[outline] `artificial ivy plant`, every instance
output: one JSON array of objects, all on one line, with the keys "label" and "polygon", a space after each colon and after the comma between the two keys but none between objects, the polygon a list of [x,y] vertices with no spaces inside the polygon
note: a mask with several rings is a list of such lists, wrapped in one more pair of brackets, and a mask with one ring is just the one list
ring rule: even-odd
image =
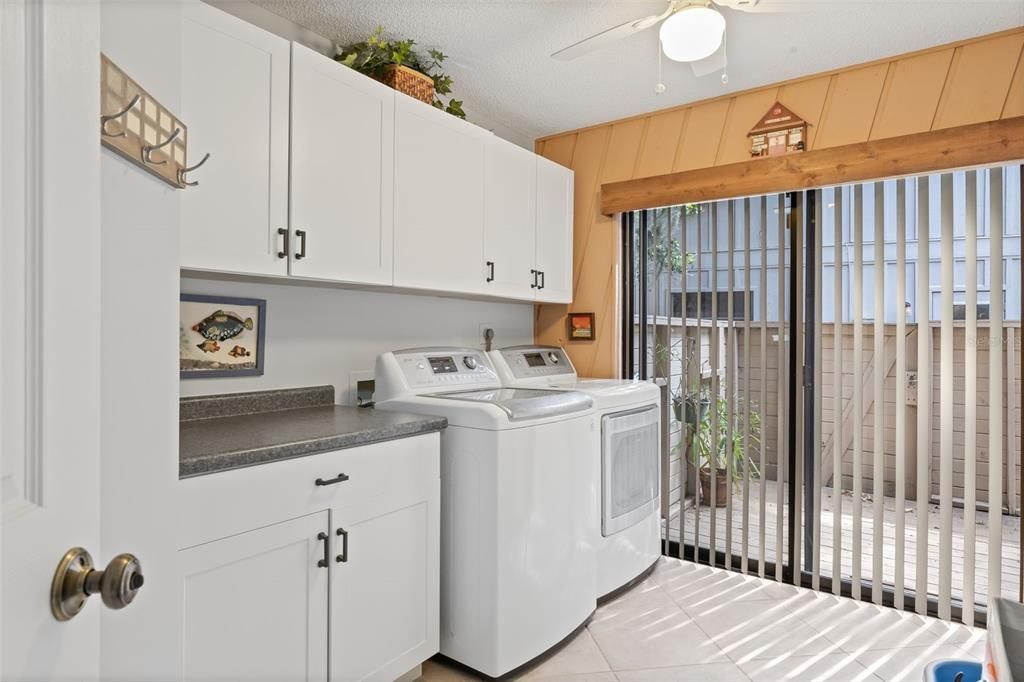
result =
[{"label": "artificial ivy plant", "polygon": [[379,28],[365,40],[340,48],[335,59],[341,63],[362,73],[378,79],[382,78],[385,67],[392,65],[409,67],[431,78],[434,84],[434,97],[433,106],[457,117],[465,119],[466,115],[463,109],[463,102],[451,96],[453,82],[451,77],[443,71],[442,64],[448,57],[439,50],[433,49],[427,51],[426,57],[414,51],[415,41],[411,39],[399,40],[390,40],[384,37],[383,27]]}]

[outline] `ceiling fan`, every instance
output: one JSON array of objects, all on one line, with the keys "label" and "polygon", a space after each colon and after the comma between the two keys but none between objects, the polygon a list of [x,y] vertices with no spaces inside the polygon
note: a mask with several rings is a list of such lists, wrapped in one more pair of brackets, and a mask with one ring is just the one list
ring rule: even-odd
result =
[{"label": "ceiling fan", "polygon": [[553,59],[570,60],[603,48],[616,41],[638,33],[661,23],[660,34],[661,48],[668,59],[684,62],[695,62],[706,58],[715,53],[722,44],[725,28],[725,18],[715,7],[719,5],[740,10],[751,10],[759,4],[760,0],[724,0],[696,2],[692,0],[670,0],[664,12],[635,20],[613,27],[577,42],[552,54]]}]

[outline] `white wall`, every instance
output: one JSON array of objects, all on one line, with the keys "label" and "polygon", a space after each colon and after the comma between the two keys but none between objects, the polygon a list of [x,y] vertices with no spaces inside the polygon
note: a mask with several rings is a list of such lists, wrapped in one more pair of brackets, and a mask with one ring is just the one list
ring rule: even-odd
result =
[{"label": "white wall", "polygon": [[533,308],[531,304],[474,301],[404,294],[371,292],[293,284],[275,284],[181,278],[182,293],[223,295],[263,299],[267,301],[265,372],[263,376],[216,379],[182,379],[181,396],[330,384],[335,385],[337,402],[344,404],[355,404],[349,393],[352,372],[372,371],[376,357],[381,352],[402,348],[436,345],[460,345],[484,348],[480,326],[486,324],[495,330],[495,347],[533,342]]}]

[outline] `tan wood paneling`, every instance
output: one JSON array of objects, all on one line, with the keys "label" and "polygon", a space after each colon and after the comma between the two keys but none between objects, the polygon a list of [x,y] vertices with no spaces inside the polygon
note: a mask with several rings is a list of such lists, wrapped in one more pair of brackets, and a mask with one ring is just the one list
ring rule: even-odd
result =
[{"label": "tan wood paneling", "polygon": [[813,148],[817,150],[860,142],[868,139],[884,81],[890,64],[877,64],[835,75],[830,84],[825,107],[814,142]]},{"label": "tan wood paneling", "polygon": [[[600,244],[600,226],[613,221],[598,213],[599,185],[603,178],[603,168],[612,133],[612,125],[565,136],[573,141],[560,141],[557,148],[563,150],[571,144],[573,148],[571,166],[575,175],[573,258],[573,310],[597,312],[600,295],[606,287],[609,269],[614,267],[615,254],[601,258],[599,248],[591,253],[591,239]],[[570,306],[555,304],[538,305],[535,320],[535,339],[540,343],[567,346],[573,360],[582,373],[594,365],[594,342],[568,344],[565,322]],[[636,143],[636,139],[620,133],[619,139]],[[549,143],[562,138],[554,138],[545,144],[545,156],[551,151]],[[607,320],[597,319],[598,334],[603,321],[607,325]]]},{"label": "tan wood paneling", "polygon": [[554,138],[547,140],[543,147],[543,150],[537,152],[552,161],[566,167],[572,168],[573,156],[577,139],[577,134],[570,134],[558,138]]},{"label": "tan wood paneling", "polygon": [[[539,139],[535,149],[544,156],[576,170],[574,310],[598,312],[597,341],[573,344],[569,351],[577,365],[604,376],[615,376],[617,366],[618,320],[605,315],[604,310],[613,310],[618,288],[617,223],[600,214],[600,182],[654,177],[658,181],[623,205],[638,208],[684,201],[762,193],[825,184],[827,178],[867,179],[970,164],[966,139],[932,143],[937,157],[900,164],[898,160],[869,158],[879,150],[871,145],[950,126],[1024,116],[1024,26],[1002,32],[813,75]],[[776,90],[778,99],[808,122],[808,152],[797,156],[768,158],[742,163],[747,146],[747,109],[759,117],[757,100]],[[565,306],[541,305],[536,313],[536,340],[565,345]],[[972,156],[995,162],[1010,159],[1021,139],[997,135],[985,153]],[[696,171],[685,179],[699,182],[704,189],[681,194],[664,190],[678,171]],[[811,157],[815,150],[840,153],[836,156]],[[857,174],[844,168],[851,162],[860,168]],[[815,165],[831,162],[831,171]],[[637,147],[625,148],[631,140]]]},{"label": "tan wood paneling", "polygon": [[778,99],[780,91],[780,87],[771,87],[739,96],[734,100],[725,123],[721,141],[719,145],[715,165],[720,165],[750,159],[750,140],[746,135]]},{"label": "tan wood paneling", "polygon": [[1009,87],[1024,44],[1024,32],[964,45],[957,48],[952,61],[944,90],[939,103],[932,129],[944,128],[997,119],[1001,115]]},{"label": "tan wood paneling", "polygon": [[1015,68],[1015,73],[1008,91],[1007,98],[1002,113],[1002,118],[1009,118],[1024,115],[1024,49]]},{"label": "tan wood paneling", "polygon": [[808,123],[808,148],[813,149],[814,141],[825,102],[831,77],[825,76],[785,84],[781,87],[779,93],[779,101]]},{"label": "tan wood paneling", "polygon": [[640,154],[637,166],[636,177],[648,177],[672,172],[677,149],[688,110],[670,110],[650,117],[648,128]]},{"label": "tan wood paneling", "polygon": [[707,201],[923,173],[957,167],[970,167],[1024,158],[1024,117],[1008,119],[806,152],[802,154],[768,158],[604,185],[601,191],[601,211],[607,214],[643,208]]},{"label": "tan wood paneling", "polygon": [[721,138],[726,116],[731,100],[720,99],[696,105],[690,110],[686,125],[681,137],[675,159],[674,170],[678,171],[713,166]]},{"label": "tan wood paneling", "polygon": [[930,128],[935,109],[941,95],[954,50],[948,49],[925,54],[893,62],[878,107],[869,139],[881,139],[919,132]]},{"label": "tan wood paneling", "polygon": [[602,169],[601,184],[627,179],[635,177],[636,162],[647,123],[647,119],[639,119],[613,125],[605,161]]}]

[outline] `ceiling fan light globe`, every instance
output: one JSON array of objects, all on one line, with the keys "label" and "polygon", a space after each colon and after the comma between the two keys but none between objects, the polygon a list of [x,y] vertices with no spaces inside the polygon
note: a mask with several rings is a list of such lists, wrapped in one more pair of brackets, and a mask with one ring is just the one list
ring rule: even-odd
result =
[{"label": "ceiling fan light globe", "polygon": [[725,18],[721,13],[709,7],[688,7],[673,14],[663,21],[659,30],[661,46],[666,57],[675,61],[684,62],[698,61],[711,55],[718,50],[722,43],[725,27]]}]

